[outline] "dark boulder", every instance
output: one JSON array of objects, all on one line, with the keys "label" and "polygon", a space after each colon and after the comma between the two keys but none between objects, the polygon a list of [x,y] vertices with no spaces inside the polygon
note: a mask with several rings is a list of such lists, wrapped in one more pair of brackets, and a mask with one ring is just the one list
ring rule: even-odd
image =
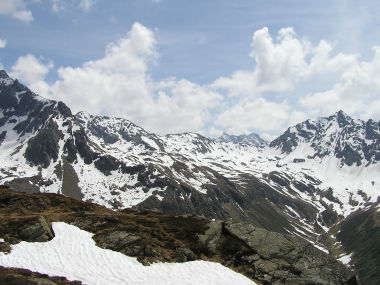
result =
[{"label": "dark boulder", "polygon": [[19,233],[20,238],[26,241],[33,242],[45,242],[51,240],[54,236],[54,235],[48,224],[43,216],[39,216],[36,220],[30,223],[29,223],[22,228]]}]

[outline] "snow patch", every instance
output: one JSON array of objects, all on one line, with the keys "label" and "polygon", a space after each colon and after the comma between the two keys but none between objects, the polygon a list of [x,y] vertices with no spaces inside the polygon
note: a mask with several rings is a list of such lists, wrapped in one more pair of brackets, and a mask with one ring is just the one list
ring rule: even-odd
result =
[{"label": "snow patch", "polygon": [[148,284],[171,284],[175,285],[180,284],[237,284],[241,285],[256,284],[246,277],[231,270],[217,263],[202,261],[195,261],[183,263],[156,263],[149,266],[144,266],[138,262],[136,258],[129,257],[117,252],[97,247],[92,238],[93,234],[62,222],[54,222],[52,226],[56,236],[53,240],[43,243],[36,243],[22,242],[13,246],[10,254],[0,253],[0,265],[7,267],[14,267],[23,268],[54,276],[64,276],[70,280],[79,280],[87,284],[101,285],[106,284],[133,284],[137,285]]},{"label": "snow patch", "polygon": [[352,253],[350,254],[344,255],[338,258],[339,259],[336,259],[344,264],[348,265],[351,261]]}]

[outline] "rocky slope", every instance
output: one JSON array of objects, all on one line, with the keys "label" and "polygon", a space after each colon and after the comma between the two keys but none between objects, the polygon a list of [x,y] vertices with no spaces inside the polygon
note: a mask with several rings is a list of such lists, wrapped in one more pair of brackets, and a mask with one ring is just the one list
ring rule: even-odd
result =
[{"label": "rocky slope", "polygon": [[[43,242],[54,238],[54,233],[51,229],[50,222],[63,221],[95,234],[93,238],[100,247],[110,249],[131,256],[136,256],[141,263],[148,265],[153,262],[183,262],[197,259],[210,260],[222,263],[230,268],[264,284],[357,284],[354,273],[328,255],[302,239],[269,231],[244,223],[212,221],[196,216],[170,216],[151,211],[137,212],[130,210],[114,212],[98,205],[82,202],[56,194],[25,194],[15,192],[0,186],[0,236],[5,241],[0,244],[0,251],[10,251],[9,245],[24,241]],[[48,277],[24,272],[31,280],[46,279]],[[49,284],[65,284],[63,279],[53,278]],[[0,272],[8,273],[3,267]]]},{"label": "rocky slope", "polygon": [[[134,208],[139,210],[154,209],[168,214],[181,215],[196,215],[224,220],[231,219],[241,222],[247,222],[270,231],[302,237],[336,257],[352,252],[338,242],[340,238],[333,230],[350,215],[363,210],[374,209],[379,203],[379,174],[380,128],[377,122],[352,119],[341,111],[329,117],[306,121],[288,129],[285,133],[268,145],[247,142],[247,137],[213,140],[195,133],[188,133],[159,136],[148,132],[125,119],[93,115],[83,112],[74,115],[64,103],[41,98],[1,70],[0,77],[0,182],[19,191],[58,193],[80,200],[92,202],[114,209]],[[353,261],[357,254],[354,248]]]}]

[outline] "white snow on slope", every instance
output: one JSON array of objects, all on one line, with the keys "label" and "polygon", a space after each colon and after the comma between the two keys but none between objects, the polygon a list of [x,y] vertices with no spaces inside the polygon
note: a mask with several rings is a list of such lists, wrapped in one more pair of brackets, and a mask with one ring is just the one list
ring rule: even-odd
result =
[{"label": "white snow on slope", "polygon": [[23,268],[53,276],[64,276],[70,280],[79,280],[86,284],[116,284],[126,284],[141,285],[145,284],[166,285],[178,285],[225,284],[254,285],[255,283],[244,276],[233,271],[218,263],[202,261],[195,261],[183,263],[156,263],[145,267],[134,258],[110,250],[102,249],[96,246],[91,234],[76,227],[62,222],[54,222],[53,227],[56,237],[51,241],[44,243],[34,243],[22,242],[13,246],[10,254],[0,253],[0,265],[7,267],[14,267]]},{"label": "white snow on slope", "polygon": [[352,255],[352,253],[347,255],[342,256],[339,258],[337,259],[344,264],[348,265],[351,261]]}]

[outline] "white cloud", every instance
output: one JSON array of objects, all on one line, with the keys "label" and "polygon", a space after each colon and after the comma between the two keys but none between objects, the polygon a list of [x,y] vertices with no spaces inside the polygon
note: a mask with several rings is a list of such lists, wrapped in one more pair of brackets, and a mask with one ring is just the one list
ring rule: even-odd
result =
[{"label": "white cloud", "polygon": [[308,119],[307,115],[306,113],[301,111],[294,110],[290,112],[289,118],[288,125],[291,126],[295,125]]},{"label": "white cloud", "polygon": [[330,54],[335,46],[322,39],[317,46],[313,47],[311,43],[306,40],[301,40],[297,38],[293,28],[286,28],[280,29],[275,40],[270,36],[268,28],[262,28],[254,33],[251,44],[252,50],[250,54],[254,61],[254,66],[253,70],[242,70],[234,72],[230,77],[223,77],[216,79],[212,86],[217,89],[222,89],[226,90],[230,96],[259,96],[264,92],[268,91],[275,92],[289,91],[294,90],[299,81],[309,79],[316,75],[321,74],[342,72],[353,67],[357,64],[358,55],[347,55],[340,53],[333,56]]},{"label": "white cloud", "polygon": [[217,117],[216,124],[225,128],[229,128],[228,132],[232,134],[247,133],[249,129],[255,128],[253,129],[260,131],[266,131],[279,130],[283,128],[287,122],[289,115],[290,107],[287,102],[276,103],[268,101],[262,97],[242,104],[240,103],[235,105],[222,113]]},{"label": "white cloud", "polygon": [[[83,63],[80,67],[58,67],[58,81],[48,84],[45,80],[45,75],[54,67],[52,63],[32,55],[21,56],[12,68],[12,76],[17,77],[28,84],[31,89],[44,96],[64,101],[75,111],[86,110],[94,114],[102,114],[127,118],[150,131],[161,133],[170,133],[188,131],[194,131],[215,137],[223,131],[233,134],[248,133],[254,131],[263,134],[267,139],[287,128],[308,118],[331,114],[341,109],[350,114],[368,118],[380,119],[380,48],[375,47],[373,60],[361,61],[359,55],[351,54],[334,53],[334,45],[322,40],[316,46],[305,40],[298,39],[292,27],[281,29],[274,40],[266,27],[253,34],[251,57],[254,63],[252,70],[242,70],[234,72],[230,77],[219,78],[209,85],[200,85],[185,79],[168,78],[160,81],[153,81],[149,75],[149,67],[158,57],[154,32],[136,22],[124,38],[107,46],[104,57]],[[329,78],[330,85],[319,88],[313,81],[322,77]],[[302,88],[307,92],[300,94],[297,88],[301,84],[306,84]]]},{"label": "white cloud", "polygon": [[28,54],[26,56],[22,56],[17,59],[16,63],[12,66],[10,74],[11,77],[19,79],[22,82],[27,84],[31,90],[39,94],[46,94],[49,88],[48,84],[44,80],[47,73],[52,69],[54,65],[51,61],[44,62],[42,61],[46,61],[42,58],[38,59],[34,55]]},{"label": "white cloud", "polygon": [[95,4],[97,0],[52,0],[52,10],[55,12],[60,12],[70,7],[73,8],[79,8],[83,10],[84,12],[88,12]]},{"label": "white cloud", "polygon": [[[250,55],[254,61],[254,69],[236,71],[229,77],[218,78],[210,85],[217,91],[225,91],[228,96],[235,98],[232,102],[217,118],[216,123],[220,126],[229,128],[231,133],[247,132],[253,129],[259,131],[280,131],[285,126],[296,124],[310,117],[330,115],[340,109],[350,114],[366,118],[372,116],[376,119],[380,119],[380,104],[373,104],[380,94],[380,48],[375,47],[375,56],[370,62],[360,62],[358,54],[334,54],[334,45],[322,39],[315,47],[306,40],[298,39],[292,28],[280,29],[275,40],[271,37],[267,28],[263,28],[254,33],[251,46],[252,50]],[[337,79],[331,89],[321,87],[320,91],[307,94],[299,94],[296,89],[301,83],[305,84],[302,90],[317,89],[314,82],[318,78],[324,78],[328,80]],[[271,92],[270,100],[266,92]],[[289,95],[294,100],[287,100]]]},{"label": "white cloud", "polygon": [[16,62],[12,67],[12,73],[11,71],[12,76],[17,78],[28,84],[31,84],[39,80],[43,80],[48,72],[54,65],[50,62],[44,64],[41,62],[43,59],[41,58],[41,61],[34,56],[35,55],[27,54],[29,55],[19,57]]},{"label": "white cloud", "polygon": [[85,11],[86,12],[88,12],[95,3],[95,0],[81,0],[79,4],[79,7]]},{"label": "white cloud", "polygon": [[318,45],[314,47],[306,40],[297,39],[293,28],[286,28],[280,29],[275,40],[270,36],[268,28],[265,27],[255,32],[253,36],[251,45],[252,49],[250,55],[254,60],[255,65],[252,71],[236,71],[229,77],[223,77],[216,79],[212,86],[217,89],[222,89],[226,90],[230,96],[259,96],[264,92],[268,91],[275,92],[289,91],[294,90],[298,81],[310,78],[314,75],[335,72],[341,72],[356,65],[358,55],[349,55],[339,54],[331,57],[333,45],[323,40],[320,41]]},{"label": "white cloud", "polygon": [[31,22],[33,19],[32,12],[26,8],[26,3],[22,0],[1,0],[0,3],[0,15],[9,15],[13,17],[14,18],[27,23]]},{"label": "white cloud", "polygon": [[147,117],[145,120],[146,124],[152,129],[163,129],[162,126],[168,130],[160,132],[169,132],[171,133],[189,131],[198,131],[202,129],[206,122],[210,120],[209,110],[218,106],[222,99],[221,95],[204,87],[198,85],[183,79],[175,82],[169,90],[168,94],[162,91],[158,92],[158,98],[152,106],[152,116]]},{"label": "white cloud", "polygon": [[213,87],[220,89],[226,89],[232,97],[237,95],[248,96],[256,96],[266,91],[284,91],[293,89],[295,82],[307,72],[307,65],[304,58],[307,54],[309,43],[302,42],[295,38],[295,31],[291,28],[287,28],[281,29],[278,33],[277,42],[274,42],[272,37],[269,34],[268,28],[263,28],[254,33],[251,46],[253,47],[250,56],[255,60],[255,65],[253,71],[237,71],[230,77],[225,77],[219,78],[213,83]]},{"label": "white cloud", "polygon": [[54,12],[58,12],[64,10],[65,8],[65,2],[62,0],[52,0],[52,9]]},{"label": "white cloud", "polygon": [[[7,41],[3,39],[0,39],[0,48],[5,48],[7,44]],[[3,69],[4,68],[0,60],[0,69]]]},{"label": "white cloud", "polygon": [[[345,64],[350,61],[352,62],[342,71],[339,82],[335,83],[333,87],[324,91],[314,93],[300,98],[298,102],[310,112],[317,116],[324,115],[328,115],[341,108],[346,112],[352,115],[356,115],[365,119],[371,117],[375,119],[380,119],[380,105],[376,103],[380,93],[380,47],[374,47],[374,56],[372,60],[367,62],[359,62],[355,59],[345,60]],[[342,55],[340,57],[350,58],[348,56]]]},{"label": "white cloud", "polygon": [[158,82],[152,81],[148,74],[149,63],[155,60],[157,56],[155,47],[156,43],[153,32],[136,22],[126,36],[118,41],[107,46],[104,57],[100,59],[86,62],[80,67],[62,67],[58,69],[58,80],[48,86],[43,80],[50,67],[31,55],[20,57],[12,69],[12,75],[21,79],[35,88],[43,96],[61,100],[68,104],[74,112],[85,110],[95,114],[105,114],[113,116],[125,117],[151,131],[166,133],[186,131],[197,131],[203,128],[205,124],[210,117],[209,110],[216,107],[221,100],[222,96],[206,87],[201,86],[184,79],[180,80],[173,78]]},{"label": "white cloud", "polygon": [[7,41],[4,39],[0,39],[0,48],[5,48],[7,44]]}]

